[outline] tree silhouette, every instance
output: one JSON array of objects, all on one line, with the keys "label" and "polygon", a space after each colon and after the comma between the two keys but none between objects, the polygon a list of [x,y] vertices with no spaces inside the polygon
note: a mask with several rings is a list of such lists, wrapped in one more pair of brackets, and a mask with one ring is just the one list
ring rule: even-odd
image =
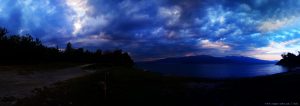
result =
[{"label": "tree silhouette", "polygon": [[66,47],[65,52],[72,52],[73,48],[71,43],[69,42],[68,42]]},{"label": "tree silhouette", "polygon": [[276,64],[279,65],[290,67],[300,66],[300,52],[298,52],[298,55],[296,55],[292,53],[285,53],[281,55],[282,59]]},{"label": "tree silhouette", "polygon": [[124,52],[121,50],[116,50],[112,52],[110,51],[104,53],[103,54],[101,49],[96,50],[96,52],[91,52],[82,48],[75,49],[70,42],[68,42],[64,51],[60,51],[58,47],[55,48],[51,47],[44,46],[41,41],[37,38],[35,39],[30,35],[29,34],[23,35],[7,35],[8,31],[4,28],[0,27],[0,64],[28,64],[51,62],[58,62],[60,61],[65,62],[69,62],[92,63],[102,63],[113,65],[121,65],[132,66],[133,62],[128,53]]},{"label": "tree silhouette", "polygon": [[0,27],[0,40],[2,38],[8,33],[7,29],[3,28],[4,27]]}]

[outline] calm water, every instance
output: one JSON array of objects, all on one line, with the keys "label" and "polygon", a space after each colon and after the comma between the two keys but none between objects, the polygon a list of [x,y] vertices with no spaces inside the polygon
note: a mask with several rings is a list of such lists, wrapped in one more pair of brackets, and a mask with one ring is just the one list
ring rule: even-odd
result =
[{"label": "calm water", "polygon": [[278,73],[282,73],[287,71],[287,69],[283,68],[283,67],[272,64],[258,64],[254,65],[244,64],[138,64],[137,67],[144,69],[148,71],[152,71],[161,73],[165,75],[186,76],[198,77],[205,78],[241,78],[250,77],[263,76],[270,75]]}]

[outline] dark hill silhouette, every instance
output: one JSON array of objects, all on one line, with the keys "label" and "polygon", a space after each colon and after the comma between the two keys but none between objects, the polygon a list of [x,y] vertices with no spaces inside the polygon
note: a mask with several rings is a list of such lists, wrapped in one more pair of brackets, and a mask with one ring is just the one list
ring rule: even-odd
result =
[{"label": "dark hill silhouette", "polygon": [[267,64],[274,63],[274,64],[278,61],[270,61],[258,59],[249,57],[241,56],[227,56],[222,58],[234,61],[238,63],[242,63],[255,64]]},{"label": "dark hill silhouette", "polygon": [[183,57],[178,57],[162,59],[153,61],[141,62],[142,63],[159,63],[176,64],[225,64],[229,63],[240,64],[267,64],[276,63],[273,61],[269,61],[257,59],[249,57],[239,56],[235,56],[219,57],[215,57],[207,55],[201,55],[197,56],[193,56]]},{"label": "dark hill silhouette", "polygon": [[57,46],[56,48],[44,46],[40,40],[39,39],[35,39],[28,34],[26,35],[8,35],[8,31],[4,28],[0,28],[0,64],[33,64],[37,63],[56,62],[68,62],[91,63],[97,63],[115,65],[122,65],[131,66],[133,65],[133,61],[129,55],[129,54],[120,50],[111,51],[107,51],[103,53],[100,49],[95,52],[93,52],[86,50],[82,48],[73,48],[71,43],[68,43],[65,49],[65,51],[60,51]]},{"label": "dark hill silhouette", "polygon": [[230,60],[214,57],[206,55],[201,55],[199,56],[194,56],[182,57],[178,57],[170,58],[162,59],[154,61],[151,61],[151,63],[172,63],[175,64],[173,63],[177,64],[175,63],[186,64],[195,64],[210,63],[225,63],[229,61]]}]

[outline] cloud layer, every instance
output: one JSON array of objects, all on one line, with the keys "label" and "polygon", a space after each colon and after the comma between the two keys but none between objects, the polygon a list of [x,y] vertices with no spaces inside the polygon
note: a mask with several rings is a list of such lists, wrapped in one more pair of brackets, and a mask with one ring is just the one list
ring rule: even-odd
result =
[{"label": "cloud layer", "polygon": [[29,33],[36,37],[40,38],[43,42],[50,46],[58,45],[62,47],[67,42],[71,42],[78,47],[84,47],[93,50],[97,48],[108,49],[115,49],[119,48],[128,51],[137,60],[147,60],[175,56],[184,56],[204,54],[214,54],[218,56],[227,55],[242,55],[256,57],[269,60],[280,59],[280,54],[284,52],[295,52],[298,48],[299,40],[294,40],[300,38],[300,14],[296,11],[300,11],[300,1],[290,0],[279,1],[269,0],[171,0],[73,0],[2,0],[0,6],[0,25],[8,28],[13,33],[18,33],[22,34]]}]

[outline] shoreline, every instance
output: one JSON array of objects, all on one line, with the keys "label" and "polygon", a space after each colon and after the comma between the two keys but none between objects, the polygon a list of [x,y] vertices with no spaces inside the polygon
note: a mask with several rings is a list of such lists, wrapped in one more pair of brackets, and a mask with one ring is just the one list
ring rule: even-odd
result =
[{"label": "shoreline", "polygon": [[[268,103],[284,102],[283,99],[292,102],[297,103],[298,95],[300,95],[298,84],[300,80],[300,74],[295,74],[290,72],[273,75],[250,78],[218,80],[214,79],[208,79],[189,77],[163,76],[160,74],[129,67],[101,67],[98,71],[92,74],[69,79],[65,81],[54,84],[55,86],[40,88],[36,95],[17,100],[17,106],[29,106],[33,104],[36,105],[45,102],[50,98],[54,100],[51,104],[62,103],[79,99],[81,100],[73,103],[82,105],[91,104],[95,105],[108,104],[113,105],[115,101],[122,101],[126,100],[125,105],[156,105],[164,100],[162,104],[169,105],[190,105],[199,103],[199,99],[203,104],[212,105],[219,105],[223,104],[227,106],[234,105],[243,105],[246,103],[250,102],[249,105],[253,105]],[[132,100],[144,101],[145,102],[153,101],[153,103],[147,104],[133,102]],[[84,99],[82,95],[93,98],[88,99]],[[107,93],[108,97],[104,96],[103,91],[106,91]],[[108,88],[108,92],[104,89],[106,83]],[[99,98],[95,102],[94,97]]]}]

